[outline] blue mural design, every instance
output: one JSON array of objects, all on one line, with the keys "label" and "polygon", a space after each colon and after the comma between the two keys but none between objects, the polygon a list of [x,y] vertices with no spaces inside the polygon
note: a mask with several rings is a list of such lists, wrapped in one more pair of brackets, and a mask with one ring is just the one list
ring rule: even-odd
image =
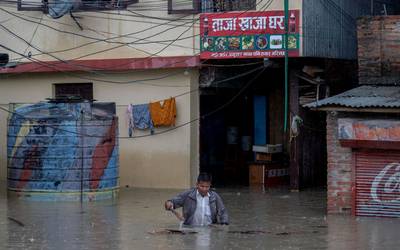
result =
[{"label": "blue mural design", "polygon": [[68,192],[101,192],[118,189],[119,181],[118,129],[114,103],[106,103],[96,104],[87,102],[77,103],[52,103],[44,102],[31,105],[25,105],[16,109],[9,119],[7,143],[8,163],[8,191],[25,192],[45,192],[62,194]]}]

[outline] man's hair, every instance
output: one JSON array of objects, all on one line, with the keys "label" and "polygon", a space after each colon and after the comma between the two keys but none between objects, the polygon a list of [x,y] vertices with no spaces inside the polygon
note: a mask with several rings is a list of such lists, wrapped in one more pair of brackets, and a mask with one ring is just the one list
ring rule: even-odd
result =
[{"label": "man's hair", "polygon": [[210,182],[211,184],[212,180],[212,176],[209,174],[204,172],[202,173],[201,173],[198,175],[197,182]]}]

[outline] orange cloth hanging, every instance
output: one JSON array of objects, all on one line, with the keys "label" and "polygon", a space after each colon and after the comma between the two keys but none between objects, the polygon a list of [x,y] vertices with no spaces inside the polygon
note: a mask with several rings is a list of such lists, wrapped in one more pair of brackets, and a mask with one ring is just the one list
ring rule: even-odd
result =
[{"label": "orange cloth hanging", "polygon": [[161,102],[153,102],[149,104],[150,111],[152,120],[154,126],[175,126],[176,110],[176,103],[175,98],[170,97],[172,98],[164,100],[162,105],[161,106]]}]

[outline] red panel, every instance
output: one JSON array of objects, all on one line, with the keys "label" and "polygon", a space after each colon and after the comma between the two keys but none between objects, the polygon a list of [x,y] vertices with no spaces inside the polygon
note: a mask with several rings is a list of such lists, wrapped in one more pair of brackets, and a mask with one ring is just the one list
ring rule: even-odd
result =
[{"label": "red panel", "polygon": [[397,217],[400,217],[400,151],[394,151],[388,152],[382,151],[366,152],[355,152],[356,162],[355,161],[356,176],[356,207],[355,211],[356,215],[363,216]]},{"label": "red panel", "polygon": [[[265,34],[285,34],[284,21],[284,11],[250,11],[248,12],[230,12],[206,14],[201,14],[200,19],[200,32],[202,36],[233,36]],[[293,17],[293,27],[290,31],[292,33],[298,33],[299,30],[300,10],[289,10]]]},{"label": "red panel", "polygon": [[115,146],[116,140],[116,126],[117,122],[115,118],[114,118],[111,125],[109,129],[101,141],[96,147],[92,157],[92,170],[90,174],[90,179],[95,181],[90,182],[90,189],[94,190],[98,188],[100,183],[100,180],[103,175],[105,170],[112,155],[113,150]]},{"label": "red panel", "polygon": [[381,149],[389,149],[400,150],[400,141],[378,141],[368,140],[348,139],[339,139],[340,143],[342,147],[360,148]]},{"label": "red panel", "polygon": [[18,65],[14,68],[8,68],[0,69],[0,73],[16,73],[39,72],[64,72],[97,70],[116,71],[143,69],[173,68],[197,67],[201,64],[198,56],[178,56],[176,57],[162,57],[140,58],[103,59],[85,60],[73,60],[64,62],[56,61],[30,62]]},{"label": "red panel", "polygon": [[254,11],[238,13],[239,12],[215,13],[200,14],[200,59],[223,59],[246,58],[273,58],[285,56],[285,47],[287,46],[289,50],[288,56],[297,58],[300,54],[300,25],[299,27],[300,14],[300,10],[289,10],[289,17],[288,44],[285,46],[285,16],[284,11],[276,10],[278,11]]}]

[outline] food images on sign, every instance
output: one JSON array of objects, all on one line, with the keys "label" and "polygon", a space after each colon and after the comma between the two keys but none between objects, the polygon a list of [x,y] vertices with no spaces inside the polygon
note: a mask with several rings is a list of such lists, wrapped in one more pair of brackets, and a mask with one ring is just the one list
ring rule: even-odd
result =
[{"label": "food images on sign", "polygon": [[288,49],[296,49],[297,47],[297,39],[295,35],[289,35],[288,38]]},{"label": "food images on sign", "polygon": [[282,35],[271,35],[270,38],[270,48],[273,49],[282,49],[283,41]]},{"label": "food images on sign", "polygon": [[209,51],[213,51],[214,45],[214,39],[211,37],[203,37],[202,42],[202,46],[203,50]]},{"label": "food images on sign", "polygon": [[224,37],[218,37],[217,39],[216,37],[215,44],[215,48],[218,52],[219,51],[227,50],[227,39]]},{"label": "food images on sign", "polygon": [[260,35],[262,36],[258,36],[256,40],[256,44],[258,49],[266,49],[268,45],[268,40],[266,36],[264,35]]},{"label": "food images on sign", "polygon": [[238,37],[229,37],[228,40],[228,49],[231,50],[240,50],[240,38]]},{"label": "food images on sign", "polygon": [[254,37],[252,36],[242,36],[242,49],[245,50],[250,50],[254,49]]}]

